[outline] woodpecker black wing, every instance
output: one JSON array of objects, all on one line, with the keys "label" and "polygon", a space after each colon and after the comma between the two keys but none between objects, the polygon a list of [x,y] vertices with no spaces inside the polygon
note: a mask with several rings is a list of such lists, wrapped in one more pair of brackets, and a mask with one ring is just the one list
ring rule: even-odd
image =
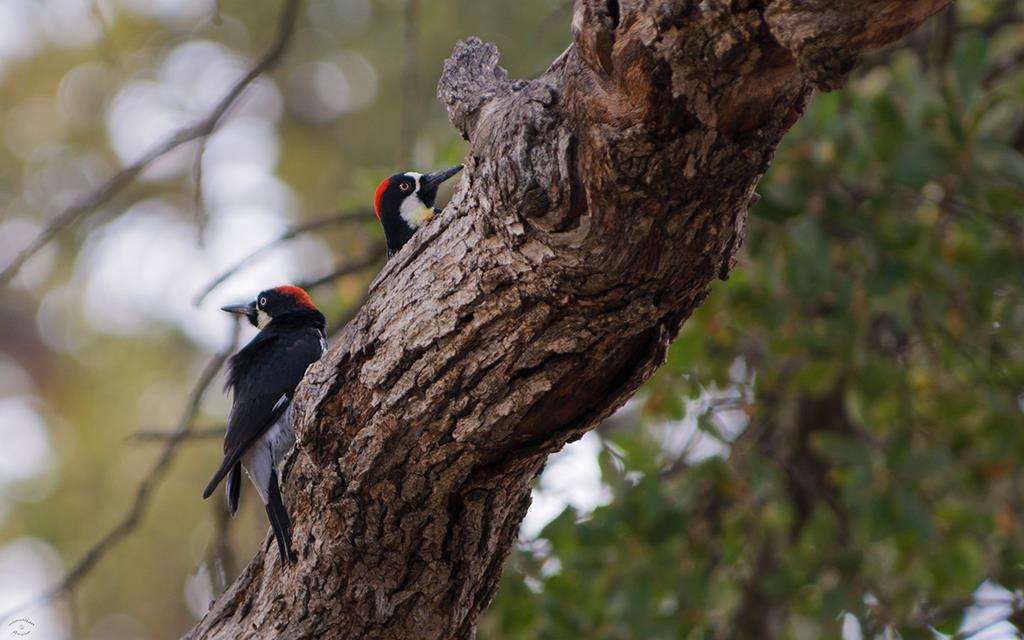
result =
[{"label": "woodpecker black wing", "polygon": [[295,390],[309,365],[319,359],[323,352],[323,336],[316,328],[306,328],[283,331],[267,328],[231,359],[228,386],[234,389],[234,398],[224,442],[224,460],[204,491],[203,498],[208,498],[227,473],[239,463],[247,448],[281,417],[287,410]]}]

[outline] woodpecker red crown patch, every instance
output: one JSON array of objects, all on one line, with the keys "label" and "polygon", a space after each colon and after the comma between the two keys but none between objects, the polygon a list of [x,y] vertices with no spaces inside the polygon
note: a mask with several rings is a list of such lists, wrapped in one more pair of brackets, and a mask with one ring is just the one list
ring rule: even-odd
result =
[{"label": "woodpecker red crown patch", "polygon": [[298,304],[313,309],[317,309],[306,291],[299,287],[291,285],[286,285],[272,289],[276,292],[289,297]]},{"label": "woodpecker red crown patch", "polygon": [[380,183],[376,190],[375,195],[374,204],[376,216],[380,222],[381,216],[380,208],[382,196],[388,187],[390,182],[390,178],[387,178]]}]

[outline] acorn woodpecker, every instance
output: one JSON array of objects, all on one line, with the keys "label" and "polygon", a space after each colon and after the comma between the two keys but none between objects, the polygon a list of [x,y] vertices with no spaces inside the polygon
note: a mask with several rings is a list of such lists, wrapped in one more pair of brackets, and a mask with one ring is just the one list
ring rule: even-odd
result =
[{"label": "acorn woodpecker", "polygon": [[420,226],[432,218],[435,213],[441,213],[434,206],[439,186],[463,169],[462,164],[425,175],[414,172],[396,174],[382,181],[376,191],[374,204],[377,217],[381,224],[385,234],[389,258],[398,252]]},{"label": "acorn woodpecker", "polygon": [[283,560],[290,564],[295,558],[290,546],[291,532],[290,520],[282,500],[279,479],[279,465],[295,441],[291,423],[291,399],[308,366],[319,359],[326,350],[325,318],[303,289],[292,286],[281,286],[261,292],[253,302],[222,307],[223,311],[244,316],[261,331],[242,349],[230,359],[226,386],[234,395],[225,436],[223,462],[204,491],[203,498],[208,498],[225,476],[229,508],[232,515],[236,513],[239,502],[241,471],[244,467],[264,504]]}]

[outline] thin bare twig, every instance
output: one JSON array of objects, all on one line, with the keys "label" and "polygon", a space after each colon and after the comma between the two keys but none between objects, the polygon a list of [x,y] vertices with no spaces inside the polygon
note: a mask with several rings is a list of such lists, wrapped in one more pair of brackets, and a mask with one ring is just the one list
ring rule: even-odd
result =
[{"label": "thin bare twig", "polygon": [[276,247],[300,235],[330,226],[356,222],[367,219],[373,213],[367,209],[338,212],[290,227],[278,237],[248,254],[229,268],[210,281],[193,299],[193,305],[198,306],[205,300],[208,295],[229,278],[259,257]]},{"label": "thin bare twig", "polygon": [[209,215],[204,202],[202,185],[203,181],[203,161],[209,136],[203,136],[198,142],[193,165],[193,204],[194,220],[197,231],[197,241],[200,246],[205,245],[205,234],[209,219]]},{"label": "thin bare twig", "polygon": [[177,439],[179,443],[188,442],[196,442],[223,437],[226,427],[220,426],[211,428],[191,430],[188,434],[181,436],[176,431],[168,430],[141,430],[127,436],[125,442],[131,444],[157,443]]},{"label": "thin bare twig", "polygon": [[165,475],[177,451],[177,446],[191,434],[193,421],[198,412],[202,398],[238,344],[241,324],[236,321],[228,344],[224,350],[214,355],[204,368],[188,396],[185,407],[172,436],[168,438],[156,462],[138,486],[133,502],[123,519],[86,552],[79,560],[59,581],[38,597],[0,616],[2,620],[27,607],[48,602],[72,591],[75,587],[107,553],[137,528],[149,505],[154,491]]},{"label": "thin bare twig", "polygon": [[358,272],[375,265],[387,254],[384,245],[380,244],[373,247],[366,256],[352,261],[339,264],[334,270],[318,278],[297,284],[301,288],[309,290],[326,284],[344,276]]},{"label": "thin bare twig", "polygon": [[185,143],[210,135],[217,127],[228,110],[254,80],[277,64],[288,47],[294,33],[300,0],[284,0],[278,21],[277,32],[271,45],[243,77],[228,92],[206,118],[198,123],[181,129],[134,162],[120,170],[92,192],[57,215],[0,273],[0,287],[8,284],[27,261],[62,231],[110,200],[135,180],[138,175],[154,161]]}]

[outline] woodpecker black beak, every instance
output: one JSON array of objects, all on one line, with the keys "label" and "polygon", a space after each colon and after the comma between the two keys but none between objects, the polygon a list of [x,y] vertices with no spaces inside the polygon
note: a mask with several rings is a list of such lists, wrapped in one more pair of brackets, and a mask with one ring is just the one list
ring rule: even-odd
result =
[{"label": "woodpecker black beak", "polygon": [[463,165],[457,165],[421,177],[421,189],[435,189],[443,183],[460,172],[463,168]]},{"label": "woodpecker black beak", "polygon": [[420,180],[420,187],[419,192],[421,200],[428,206],[433,206],[439,186],[457,174],[463,169],[463,165],[458,165],[425,175]]},{"label": "woodpecker black beak", "polygon": [[233,314],[245,316],[253,326],[258,326],[257,309],[256,302],[254,301],[247,304],[241,304],[229,305],[221,307],[221,310]]}]

